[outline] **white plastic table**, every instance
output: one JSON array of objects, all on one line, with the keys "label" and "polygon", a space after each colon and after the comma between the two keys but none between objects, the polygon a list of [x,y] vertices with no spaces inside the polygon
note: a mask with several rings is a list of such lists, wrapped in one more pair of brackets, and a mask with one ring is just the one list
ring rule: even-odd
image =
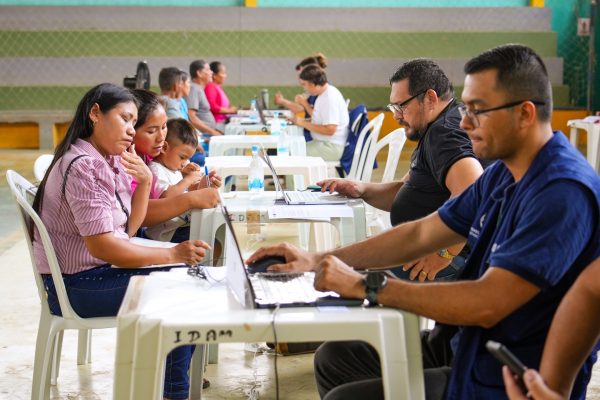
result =
[{"label": "white plastic table", "polygon": [[[310,222],[310,219],[271,219],[267,210],[275,204],[276,192],[265,192],[258,194],[249,192],[238,191],[227,194],[223,199],[234,223],[246,223],[247,210],[255,210],[259,216],[259,223],[295,223]],[[359,199],[351,199],[347,204],[352,210],[352,217],[332,217],[328,222],[336,228],[339,233],[340,245],[344,246],[365,239],[367,235],[365,206],[363,201]],[[195,240],[203,240],[211,244],[218,229],[225,224],[220,207],[211,209],[192,209],[191,214],[190,239]],[[314,227],[315,251],[327,250],[334,247],[334,242],[326,230],[319,228],[324,228],[323,223],[316,223]],[[300,232],[301,247],[308,248],[305,232]],[[205,260],[212,260],[212,248],[206,251]],[[347,205],[331,205],[325,207],[334,207]],[[306,206],[319,208],[320,206]]]},{"label": "white plastic table", "polygon": [[278,340],[292,342],[331,340],[362,340],[371,344],[380,354],[385,397],[394,400],[411,399],[415,400],[424,399],[424,386],[418,320],[416,315],[398,310],[380,307],[368,308],[357,307],[351,308],[321,309],[316,307],[280,309],[275,317],[272,310],[244,309],[230,293],[225,282],[208,282],[187,275],[184,270],[162,272],[132,278],[118,315],[113,395],[114,399],[152,400],[162,398],[163,375],[166,356],[174,348],[183,345],[198,345],[231,342],[249,342],[274,341],[272,322],[274,318]]},{"label": "white plastic table", "polygon": [[[268,136],[268,127],[266,127],[260,123],[252,124],[242,124],[230,123],[225,126],[224,136],[233,135],[245,135],[247,131],[264,131]],[[284,128],[288,136],[303,136],[303,128],[299,127],[295,125],[288,125]]]},{"label": "white plastic table", "polygon": [[587,131],[587,159],[597,173],[600,173],[600,123],[595,123],[596,120],[600,121],[600,118],[591,118],[589,117],[585,119],[569,120],[567,124],[571,129],[570,132],[570,141],[577,149],[579,134],[579,129]]},{"label": "white plastic table", "polygon": [[[279,176],[294,175],[294,190],[303,190],[308,185],[327,178],[327,165],[323,159],[319,157],[297,156],[274,156],[270,158],[275,170]],[[210,170],[214,169],[218,175],[222,177],[233,176],[247,176],[251,159],[251,156],[220,156],[214,157],[210,156],[205,159],[206,165]],[[263,161],[265,176],[270,176],[271,172]],[[223,190],[224,186],[220,188]]]},{"label": "white plastic table", "polygon": [[[249,149],[254,145],[260,145],[266,149],[273,149],[277,148],[278,140],[278,136],[264,135],[228,135],[224,136],[212,136],[209,143],[209,153],[211,157],[218,156],[224,156],[228,150]],[[290,156],[306,156],[306,142],[304,136],[288,136]]]}]

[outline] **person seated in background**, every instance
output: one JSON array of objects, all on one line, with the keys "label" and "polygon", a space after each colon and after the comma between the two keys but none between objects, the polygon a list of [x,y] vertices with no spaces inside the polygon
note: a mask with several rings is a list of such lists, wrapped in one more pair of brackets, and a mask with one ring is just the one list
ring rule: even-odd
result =
[{"label": "person seated in background", "polygon": [[[157,177],[153,176],[146,215],[142,226],[149,227],[163,223],[194,208],[213,208],[217,205],[219,200],[217,188],[221,186],[221,178],[213,171],[209,172],[210,187],[203,188],[168,197],[161,197],[163,190],[157,183]],[[138,117],[135,127],[136,133],[133,140],[138,152],[147,165],[152,159],[159,156],[163,150],[167,131],[167,118],[165,110],[156,94],[150,91],[142,89],[134,89],[134,94],[138,103]],[[133,180],[132,187],[136,191],[137,181]],[[187,227],[188,234],[189,238],[189,227]],[[183,232],[181,236],[186,237]]]},{"label": "person seated in background", "polygon": [[180,104],[180,111],[181,117],[188,121],[189,121],[189,108],[187,103],[186,98],[189,94],[191,89],[191,81],[188,73],[180,69],[180,74],[181,96],[179,100]]},{"label": "person seated in background", "polygon": [[[398,308],[444,323],[458,326],[459,330],[452,340],[454,357],[451,368],[425,369],[424,374],[427,399],[506,399],[501,364],[484,348],[488,338],[505,344],[527,365],[537,369],[552,318],[561,300],[583,269],[600,255],[600,178],[585,159],[561,132],[552,132],[552,89],[543,60],[530,48],[520,45],[504,45],[487,51],[468,61],[464,70],[466,74],[460,109],[461,126],[470,137],[477,158],[498,160],[484,171],[480,178],[458,196],[450,199],[437,211],[419,220],[404,223],[376,236],[335,250],[313,254],[285,244],[260,249],[247,260],[248,265],[267,256],[284,256],[285,263],[270,265],[269,271],[316,271],[314,287],[321,291],[334,291],[346,298],[368,299],[369,303]],[[320,395],[328,400],[354,398],[382,399],[381,361],[376,350],[365,342],[325,342],[315,354],[315,374]],[[387,274],[373,270],[402,264],[467,240],[472,250],[459,281],[420,284],[398,279],[387,279]],[[572,398],[583,399],[595,358],[588,357],[573,390]],[[371,270],[367,278],[357,270]]]},{"label": "person seated in background", "polygon": [[[197,143],[197,138],[194,127],[186,120],[180,118],[167,120],[167,136],[161,153],[150,162],[149,167],[156,179],[156,187],[162,191],[160,198],[174,197],[182,194],[190,190],[202,189],[208,186],[208,177],[204,178],[200,166],[189,161],[190,157],[194,154]],[[152,239],[166,241],[180,242],[189,238],[189,230],[181,227],[189,227],[190,217],[189,211],[183,214],[162,223],[146,228],[145,235]]]},{"label": "person seated in background", "polygon": [[210,136],[215,136],[222,135],[222,132],[216,129],[216,122],[212,112],[204,90],[206,85],[212,81],[212,72],[208,64],[203,60],[194,60],[189,67],[190,77],[192,81],[189,93],[185,98],[188,106],[188,112],[189,120],[195,128],[201,132],[204,136],[205,140],[209,140]]},{"label": "person seated in background", "polygon": [[161,97],[164,101],[166,113],[168,119],[177,118],[183,118],[181,111],[181,105],[180,101],[183,96],[183,92],[182,88],[183,84],[181,77],[181,69],[174,67],[167,67],[160,70],[158,80],[161,93]]},{"label": "person seated in background", "polygon": [[[38,189],[33,206],[49,232],[62,274],[69,301],[75,312],[82,318],[116,316],[132,276],[144,275],[173,268],[138,268],[154,264],[199,263],[203,258],[208,245],[201,241],[186,241],[172,248],[154,248],[135,245],[129,241],[141,225],[146,213],[152,180],[152,174],[141,158],[136,155],[132,142],[136,133],[134,126],[138,117],[137,101],[130,90],[112,84],[104,83],[90,89],[82,98],[64,138],[55,150],[54,158]],[[188,370],[193,350],[192,346],[183,346],[172,351],[167,358],[163,397],[173,399],[188,399],[189,385]],[[48,294],[48,304],[53,315],[62,315],[45,252],[38,231],[33,228],[33,251]],[[132,176],[139,183],[134,194],[131,189]]]},{"label": "person seated in background", "polygon": [[327,161],[339,161],[343,153],[348,133],[349,116],[344,98],[337,88],[328,83],[325,71],[317,65],[309,65],[304,68],[300,74],[300,83],[307,92],[314,96],[318,96],[313,109],[312,116],[310,121],[292,116],[289,121],[310,131],[314,139],[306,144],[306,155],[320,157]]},{"label": "person seated in background", "polygon": [[[375,183],[354,181],[346,179],[328,179],[317,183],[325,191],[336,192],[354,198],[361,198],[372,206],[389,212],[392,226],[422,218],[437,210],[448,198],[458,196],[482,174],[483,168],[473,152],[471,141],[460,125],[459,103],[454,97],[454,88],[443,70],[431,59],[415,59],[402,64],[390,79],[391,92],[389,108],[395,120],[404,127],[409,140],[418,141],[412,156],[409,170],[401,180],[387,183]],[[394,273],[401,278],[421,281],[438,279],[454,279],[462,269],[468,253],[468,248],[463,249],[463,243],[404,264],[403,269],[395,269]]]},{"label": "person seated in background", "polygon": [[[536,400],[551,400],[568,399],[574,386],[580,386],[576,379],[581,367],[588,368],[584,363],[589,354],[596,358],[600,345],[600,318],[600,258],[598,258],[584,270],[561,302],[553,319],[544,348],[539,374],[535,369],[528,369],[524,376],[524,382],[529,391],[529,397],[521,390],[511,372],[507,367],[503,367],[503,376],[506,387],[506,392],[510,400],[524,400],[532,398]],[[585,372],[591,375],[591,370]]]},{"label": "person seated in background", "polygon": [[[180,69],[175,67],[162,68],[159,74],[159,86],[161,90],[161,94],[160,98],[166,111],[168,119],[182,118],[189,120],[187,105],[184,96],[188,95],[190,91],[190,84],[188,74]],[[192,156],[192,161],[198,165],[204,165],[205,159],[205,154],[204,141],[201,133],[196,138],[196,150]]]},{"label": "person seated in background", "polygon": [[[275,104],[288,109],[295,114],[304,112],[304,118],[306,119],[311,117],[314,104],[318,96],[307,94],[299,94],[295,96],[294,101],[286,100],[279,90],[274,97]],[[314,55],[304,58],[295,68],[295,69],[299,75],[302,69],[308,65],[317,65],[323,69],[327,69],[327,58],[321,53],[315,53]],[[304,134],[306,142],[312,141],[312,137],[309,130],[304,129]]]},{"label": "person seated in background", "polygon": [[[312,114],[313,107],[316,100],[317,96],[306,93],[296,95],[293,101],[286,99],[285,98],[280,91],[275,93],[274,100],[275,104],[285,108],[291,111],[295,114],[305,112],[306,114],[305,118],[309,118]],[[295,69],[298,75],[301,73],[303,68],[309,65],[317,65],[323,69],[327,69],[327,58],[321,53],[317,53],[305,58],[296,65]]]},{"label": "person seated in background", "polygon": [[219,130],[224,131],[227,114],[235,114],[237,111],[237,107],[231,106],[228,98],[222,87],[227,77],[226,66],[222,63],[218,61],[214,61],[209,64],[212,74],[212,82],[207,83],[204,89],[206,97],[210,106],[211,113],[213,114],[216,124],[216,126]]}]

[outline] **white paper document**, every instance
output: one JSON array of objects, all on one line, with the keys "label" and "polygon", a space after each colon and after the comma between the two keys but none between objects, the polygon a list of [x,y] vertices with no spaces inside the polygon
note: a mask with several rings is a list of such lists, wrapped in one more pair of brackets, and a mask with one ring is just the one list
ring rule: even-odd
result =
[{"label": "white paper document", "polygon": [[268,213],[270,219],[296,219],[322,221],[330,221],[330,218],[339,217],[353,217],[353,211],[350,206],[343,204],[339,204],[335,205],[275,205],[269,208]]}]

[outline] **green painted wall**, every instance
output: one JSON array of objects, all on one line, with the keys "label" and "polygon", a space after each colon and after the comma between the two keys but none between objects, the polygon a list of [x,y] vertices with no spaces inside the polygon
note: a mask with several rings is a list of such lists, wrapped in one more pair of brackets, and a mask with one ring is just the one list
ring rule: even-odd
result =
[{"label": "green painted wall", "polygon": [[589,0],[545,0],[545,6],[552,9],[552,18],[551,27],[553,31],[557,33],[558,45],[557,50],[558,56],[564,58],[564,81],[571,85],[571,103],[577,106],[585,106],[587,101],[587,81],[588,45],[589,37],[577,37],[577,17],[589,17]]},{"label": "green painted wall", "polygon": [[[218,57],[297,57],[319,51],[330,57],[361,58],[436,57],[440,58],[471,57],[490,48],[505,43],[518,42],[531,46],[543,57],[556,55],[556,34],[552,32],[384,32],[276,32],[259,32],[255,31],[237,32],[124,32],[70,31],[0,31],[0,54],[4,57],[56,57],[133,56],[147,57],[158,56],[194,56],[200,48],[206,54]],[[355,43],[373,43],[368,49]],[[17,48],[13,43],[21,43]]]}]

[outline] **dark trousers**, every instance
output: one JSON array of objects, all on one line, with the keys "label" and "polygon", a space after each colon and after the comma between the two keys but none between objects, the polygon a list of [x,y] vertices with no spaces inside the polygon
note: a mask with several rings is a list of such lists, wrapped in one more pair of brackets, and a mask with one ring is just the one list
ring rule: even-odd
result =
[{"label": "dark trousers", "polygon": [[[137,275],[147,275],[155,271],[166,271],[172,267],[158,268],[130,269],[111,268],[108,264],[93,269],[73,274],[63,276],[68,297],[72,307],[79,316],[85,318],[117,315],[131,277]],[[181,346],[170,352],[166,361],[164,387],[164,397],[172,399],[187,399],[189,394],[189,381],[188,372],[194,346]],[[58,301],[54,284],[50,275],[44,275],[44,281],[48,297],[48,301],[51,312],[55,315],[62,315]]]},{"label": "dark trousers", "polygon": [[[348,341],[344,342],[325,342],[316,352],[314,362],[315,376],[320,397],[326,400],[369,399],[384,399],[379,356],[373,347],[364,342],[356,341]],[[427,400],[437,400],[444,399],[450,372],[450,367],[424,369],[425,394]]]}]

